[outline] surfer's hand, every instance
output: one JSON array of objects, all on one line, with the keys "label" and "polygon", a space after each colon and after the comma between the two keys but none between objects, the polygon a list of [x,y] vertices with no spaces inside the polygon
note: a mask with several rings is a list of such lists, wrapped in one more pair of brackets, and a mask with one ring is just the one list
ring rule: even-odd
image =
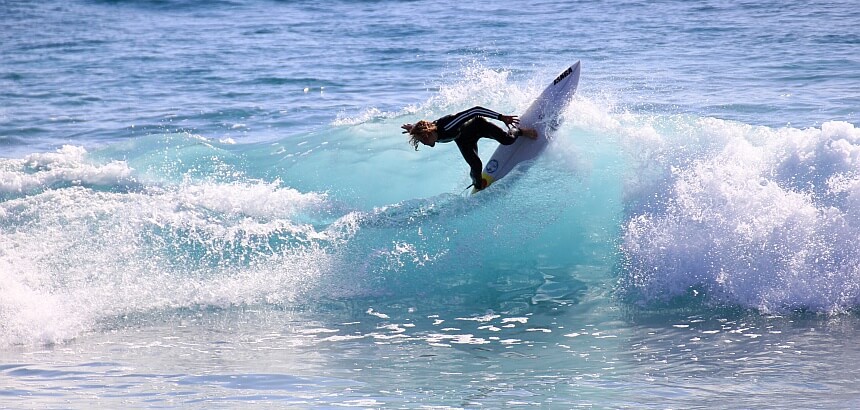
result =
[{"label": "surfer's hand", "polygon": [[516,116],[501,115],[500,117],[500,121],[502,121],[506,126],[511,127],[512,125],[516,125],[519,124],[519,118]]},{"label": "surfer's hand", "polygon": [[401,128],[405,130],[404,133],[410,133],[413,127],[414,127],[413,124],[406,123],[408,124],[402,124]]}]

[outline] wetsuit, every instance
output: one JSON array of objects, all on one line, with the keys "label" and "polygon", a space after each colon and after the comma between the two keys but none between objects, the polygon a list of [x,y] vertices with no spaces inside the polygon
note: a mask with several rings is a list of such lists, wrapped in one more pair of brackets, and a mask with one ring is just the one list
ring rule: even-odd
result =
[{"label": "wetsuit", "polygon": [[437,128],[438,142],[448,142],[455,141],[462,155],[470,167],[470,175],[475,187],[479,190],[483,188],[482,173],[482,163],[478,153],[478,140],[483,137],[491,138],[504,145],[512,145],[516,138],[497,126],[490,123],[482,117],[486,117],[501,120],[502,114],[482,107],[477,106],[464,111],[439,118],[434,123]]}]

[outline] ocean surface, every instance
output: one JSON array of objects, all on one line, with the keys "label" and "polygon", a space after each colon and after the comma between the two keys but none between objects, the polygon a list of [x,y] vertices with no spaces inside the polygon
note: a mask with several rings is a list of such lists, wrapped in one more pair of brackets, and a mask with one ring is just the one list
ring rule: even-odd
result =
[{"label": "ocean surface", "polygon": [[[767,0],[622,1],[393,1],[0,0],[0,408],[797,408],[858,408],[860,401],[860,10],[854,0],[787,2]],[[521,114],[553,77],[578,60],[583,66],[579,89],[544,155],[476,196],[467,195],[468,168],[452,143],[412,150],[398,126],[480,105],[508,114]],[[486,161],[497,143],[481,141],[480,153]]]}]

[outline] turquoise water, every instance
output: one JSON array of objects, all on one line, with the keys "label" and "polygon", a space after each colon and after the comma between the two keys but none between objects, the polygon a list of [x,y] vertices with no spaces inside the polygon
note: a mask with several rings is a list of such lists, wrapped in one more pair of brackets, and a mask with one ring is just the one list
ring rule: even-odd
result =
[{"label": "turquoise water", "polygon": [[[336,1],[329,4],[300,1],[199,2],[169,1],[0,2],[0,408],[146,408],[150,407],[377,408],[857,408],[860,317],[860,134],[857,109],[860,104],[859,13],[852,2],[651,2],[598,1],[581,3]],[[578,59],[584,64],[579,88],[547,153],[479,195],[467,196],[468,169],[453,145],[411,150],[398,125],[481,105],[506,113],[519,114],[552,78]],[[494,142],[481,142],[485,160]]]}]

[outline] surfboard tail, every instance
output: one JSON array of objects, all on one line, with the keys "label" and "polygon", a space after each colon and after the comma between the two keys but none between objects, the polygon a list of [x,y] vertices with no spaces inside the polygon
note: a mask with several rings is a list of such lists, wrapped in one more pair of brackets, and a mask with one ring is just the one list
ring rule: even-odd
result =
[{"label": "surfboard tail", "polygon": [[[484,188],[486,188],[490,186],[495,180],[492,176],[485,172],[483,172],[482,175],[482,180],[484,184]],[[479,191],[478,189],[473,187],[471,193],[474,194]]]}]

